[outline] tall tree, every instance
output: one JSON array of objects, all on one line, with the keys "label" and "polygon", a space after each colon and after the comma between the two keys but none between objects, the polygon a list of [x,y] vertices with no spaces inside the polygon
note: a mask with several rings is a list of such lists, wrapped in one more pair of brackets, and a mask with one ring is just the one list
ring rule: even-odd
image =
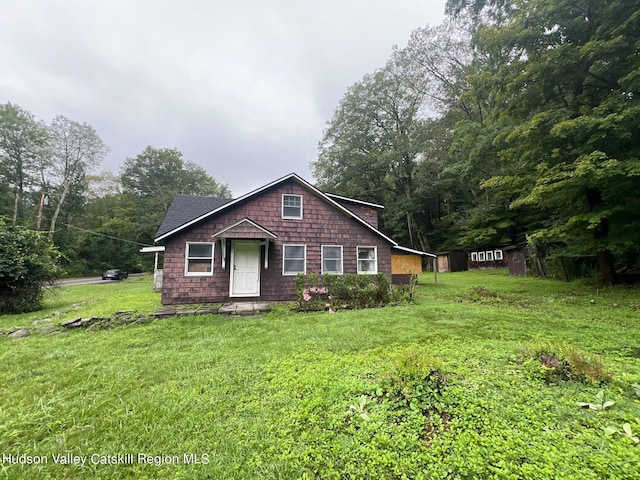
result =
[{"label": "tall tree", "polygon": [[553,2],[538,0],[504,2],[500,0],[451,0],[448,7],[456,11],[467,9],[477,13],[478,29],[474,40],[478,49],[501,60],[498,71],[499,81],[491,86],[497,102],[491,121],[496,129],[492,142],[502,163],[502,172],[484,185],[512,196],[511,208],[525,206],[541,208],[551,213],[544,226],[533,236],[541,241],[563,243],[565,253],[571,255],[595,255],[605,283],[615,282],[614,257],[620,263],[637,262],[640,246],[640,125],[637,120],[640,116],[640,57],[638,53],[638,33],[640,29],[640,0],[560,0]]},{"label": "tall tree", "polygon": [[395,49],[386,66],[352,86],[341,101],[320,142],[318,159],[311,164],[319,186],[325,190],[379,203],[386,203],[387,208],[382,219],[382,228],[399,238],[412,243],[420,243],[412,237],[417,231],[412,209],[415,171],[419,152],[417,148],[422,129],[422,111],[428,92],[428,80],[404,50]]},{"label": "tall tree", "polygon": [[158,228],[168,208],[176,194],[198,195],[222,197],[230,197],[231,193],[227,185],[222,184],[212,177],[200,166],[192,162],[183,160],[181,152],[176,149],[156,148],[149,146],[134,158],[127,158],[121,170],[120,177],[127,207],[131,214],[130,221],[138,226],[139,237],[135,240],[145,243],[151,243]]},{"label": "tall tree", "polygon": [[51,169],[53,177],[56,181],[55,209],[51,219],[49,234],[49,239],[53,238],[55,232],[57,219],[63,206],[69,195],[75,189],[81,187],[87,173],[97,166],[107,154],[109,149],[91,125],[70,120],[61,115],[54,117],[49,129],[51,137],[50,146],[51,157],[53,161]]},{"label": "tall tree", "polygon": [[38,162],[42,162],[44,157],[44,149],[48,140],[47,130],[44,124],[35,120],[32,114],[18,106],[8,103],[0,106],[0,175],[13,191],[12,220],[14,224],[22,220],[23,216],[23,204],[25,188],[34,181],[38,170]]}]

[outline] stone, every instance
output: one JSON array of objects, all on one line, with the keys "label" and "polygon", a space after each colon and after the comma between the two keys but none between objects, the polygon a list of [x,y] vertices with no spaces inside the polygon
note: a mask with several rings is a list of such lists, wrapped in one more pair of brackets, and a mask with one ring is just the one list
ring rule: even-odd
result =
[{"label": "stone", "polygon": [[58,327],[57,327],[53,325],[48,325],[50,326],[46,326],[39,329],[39,333],[44,334],[51,333],[57,330]]},{"label": "stone", "polygon": [[79,327],[82,325],[80,323],[82,320],[81,316],[77,318],[73,319],[60,323],[62,324],[60,325],[66,328],[74,328]]},{"label": "stone", "polygon": [[19,329],[9,334],[8,337],[15,338],[20,338],[25,337],[29,335],[29,331],[26,329]]}]

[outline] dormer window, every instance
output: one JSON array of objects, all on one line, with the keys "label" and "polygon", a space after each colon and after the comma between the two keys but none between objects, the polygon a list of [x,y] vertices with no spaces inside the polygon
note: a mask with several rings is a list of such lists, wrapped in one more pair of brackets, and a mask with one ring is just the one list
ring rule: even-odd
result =
[{"label": "dormer window", "polygon": [[284,194],[282,197],[282,218],[287,219],[302,219],[302,196],[300,195]]}]

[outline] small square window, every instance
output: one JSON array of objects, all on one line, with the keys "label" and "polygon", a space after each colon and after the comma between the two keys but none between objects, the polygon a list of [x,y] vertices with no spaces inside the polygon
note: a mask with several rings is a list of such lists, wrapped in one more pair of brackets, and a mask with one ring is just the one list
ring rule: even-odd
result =
[{"label": "small square window", "polygon": [[494,260],[493,251],[487,251],[486,254],[486,260],[488,261],[492,261]]},{"label": "small square window", "polygon": [[306,273],[306,245],[283,245],[283,275],[296,275],[299,273]]},{"label": "small square window", "polygon": [[478,260],[478,253],[476,252],[471,252],[471,261],[473,262],[477,262]]},{"label": "small square window", "polygon": [[286,219],[302,219],[302,195],[294,195],[284,194],[282,198],[282,217]]},{"label": "small square window", "polygon": [[495,260],[503,260],[503,254],[502,250],[495,250]]},{"label": "small square window", "polygon": [[357,247],[357,274],[377,274],[377,256],[376,247]]},{"label": "small square window", "polygon": [[214,248],[213,243],[191,243],[187,242],[186,246],[185,265],[185,276],[209,276],[213,275]]},{"label": "small square window", "polygon": [[478,252],[478,261],[480,262],[484,262],[485,260],[485,252]]}]

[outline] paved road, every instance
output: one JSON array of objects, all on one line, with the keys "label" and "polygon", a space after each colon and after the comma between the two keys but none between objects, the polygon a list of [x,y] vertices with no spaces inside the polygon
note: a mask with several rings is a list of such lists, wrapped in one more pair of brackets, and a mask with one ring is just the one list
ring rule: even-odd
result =
[{"label": "paved road", "polygon": [[[104,280],[100,277],[84,277],[86,278],[69,279],[61,280],[56,283],[57,286],[82,285],[91,284],[97,284],[102,283],[107,284],[115,280]],[[129,277],[135,277],[145,275],[143,274],[130,274]]]}]

